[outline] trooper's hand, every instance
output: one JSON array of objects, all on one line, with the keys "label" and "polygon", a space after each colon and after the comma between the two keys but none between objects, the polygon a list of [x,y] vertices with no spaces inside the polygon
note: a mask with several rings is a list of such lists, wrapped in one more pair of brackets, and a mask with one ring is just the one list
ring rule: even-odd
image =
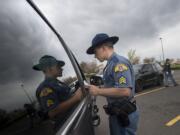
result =
[{"label": "trooper's hand", "polygon": [[81,100],[83,96],[81,88],[79,88],[75,93],[75,95],[73,96],[75,96],[77,100]]},{"label": "trooper's hand", "polygon": [[90,85],[86,86],[86,87],[90,94],[95,96],[99,95],[99,89],[100,91],[99,87],[98,87],[94,85]]}]

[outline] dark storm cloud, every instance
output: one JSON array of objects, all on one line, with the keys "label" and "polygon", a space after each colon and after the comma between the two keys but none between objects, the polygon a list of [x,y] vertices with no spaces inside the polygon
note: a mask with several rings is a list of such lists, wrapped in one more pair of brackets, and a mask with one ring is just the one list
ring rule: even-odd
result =
[{"label": "dark storm cloud", "polygon": [[1,1],[0,4],[0,28],[1,32],[0,37],[0,62],[1,60],[0,67],[0,84],[4,84],[13,82],[17,82],[26,81],[32,79],[35,75],[34,71],[32,70],[32,66],[36,61],[37,63],[37,57],[39,60],[40,55],[46,52],[47,42],[48,39],[44,38],[48,35],[46,30],[44,29],[44,25],[41,21],[37,16],[35,16],[34,12],[26,3],[26,1],[25,1],[20,0],[15,2],[11,1],[6,1],[8,2]]},{"label": "dark storm cloud", "polygon": [[[91,40],[96,33],[103,32],[109,33],[109,35],[116,35],[120,37],[119,44],[124,44],[123,49],[125,49],[141,40],[152,39],[150,38],[155,37],[164,29],[172,27],[180,22],[180,1],[176,0],[135,0],[86,0],[75,0],[77,1],[69,0],[34,0],[42,10],[62,36],[73,51],[77,57],[79,61],[83,60],[85,61],[89,60],[89,56],[85,55],[85,50],[90,46]],[[12,81],[30,79],[35,73],[31,68],[32,66],[43,53],[47,52],[47,48],[48,44],[51,39],[51,35],[47,27],[28,4],[27,4],[25,0],[19,0],[15,1],[11,0],[2,0],[0,3],[0,27],[1,31],[0,38],[0,56],[1,60],[0,73],[1,78],[0,83],[5,83],[8,81]]]},{"label": "dark storm cloud", "polygon": [[[180,1],[176,0],[163,0],[159,1],[153,0],[149,0],[145,1],[141,0],[136,1],[132,0],[128,0],[114,1],[111,2],[107,0],[106,0],[101,3],[96,2],[92,1],[87,5],[86,6],[84,2],[84,10],[86,7],[86,14],[87,16],[91,16],[90,18],[85,20],[89,26],[93,25],[96,32],[97,31],[106,31],[110,33],[115,33],[120,36],[120,41],[129,42],[126,40],[135,40],[139,39],[152,38],[153,36],[157,36],[157,35],[162,29],[174,26],[175,25],[180,22]],[[76,17],[79,21],[83,20],[82,18]],[[87,10],[89,9],[89,13]]]},{"label": "dark storm cloud", "polygon": [[[158,1],[154,0],[135,0],[98,0],[100,1],[94,0],[75,0],[77,1],[69,0],[64,1],[62,0],[51,0],[53,1],[45,0],[36,0],[36,2],[42,10],[47,16],[63,37],[68,45],[73,51],[75,55],[79,61],[85,61],[93,59],[91,56],[86,55],[85,51],[91,44],[92,39],[96,33],[105,32],[112,36],[116,35],[120,37],[117,47],[117,49],[126,52],[130,48],[144,48],[144,46],[148,40],[152,40],[154,38],[158,40],[160,33],[165,30],[173,27],[180,22],[180,8],[180,1],[176,0],[162,0]],[[133,46],[135,42],[136,46]]]},{"label": "dark storm cloud", "polygon": [[[41,3],[41,0],[38,0],[40,6],[52,19],[57,28],[64,34],[64,37],[73,50],[78,53],[77,51],[82,52],[88,48],[86,47],[90,44],[91,40],[96,33],[102,32],[106,32],[112,35],[117,35],[120,37],[119,44],[125,44],[125,47],[122,49],[125,49],[132,45],[132,43],[153,38],[154,37],[158,38],[159,34],[162,30],[167,29],[173,27],[180,22],[180,0],[118,0],[98,0],[78,0],[74,1],[70,0],[63,1],[59,0],[53,0],[55,1]],[[80,46],[80,50],[76,50],[77,46]]]},{"label": "dark storm cloud", "polygon": [[139,39],[152,38],[153,36],[157,36],[157,35],[162,29],[166,28],[171,27],[176,24],[179,23],[180,19],[180,8],[179,10],[180,5],[180,1],[175,0],[151,1],[142,1],[135,3],[130,4],[129,10],[128,10],[126,15],[122,19],[119,15],[114,23],[115,26],[115,24],[119,24],[119,30],[114,27],[113,31],[116,31],[120,35],[121,40],[134,39],[138,38]]}]

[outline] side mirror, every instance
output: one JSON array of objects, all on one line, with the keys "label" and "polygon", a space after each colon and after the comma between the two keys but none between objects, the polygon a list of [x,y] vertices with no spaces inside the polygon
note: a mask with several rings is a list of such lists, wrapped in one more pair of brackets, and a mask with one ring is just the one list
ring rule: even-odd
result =
[{"label": "side mirror", "polygon": [[102,77],[93,75],[93,76],[90,77],[90,84],[98,86],[103,85],[103,81]]}]

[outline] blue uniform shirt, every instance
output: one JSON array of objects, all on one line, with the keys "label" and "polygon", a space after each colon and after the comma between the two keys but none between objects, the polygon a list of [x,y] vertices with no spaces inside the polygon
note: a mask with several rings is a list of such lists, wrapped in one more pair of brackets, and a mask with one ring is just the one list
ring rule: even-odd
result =
[{"label": "blue uniform shirt", "polygon": [[[130,62],[126,58],[119,55],[114,52],[111,57],[110,57],[104,70],[103,77],[104,82],[104,86],[107,88],[130,88],[132,90],[130,98],[134,96],[135,90],[135,82],[134,71],[132,66]],[[107,99],[109,104],[110,103],[116,98],[109,97]]]},{"label": "blue uniform shirt", "polygon": [[36,91],[36,95],[40,104],[41,108],[46,112],[47,112],[55,108],[63,101],[67,100],[70,96],[70,88],[66,85],[62,83],[58,80],[53,78],[45,78],[45,79],[39,86]]}]

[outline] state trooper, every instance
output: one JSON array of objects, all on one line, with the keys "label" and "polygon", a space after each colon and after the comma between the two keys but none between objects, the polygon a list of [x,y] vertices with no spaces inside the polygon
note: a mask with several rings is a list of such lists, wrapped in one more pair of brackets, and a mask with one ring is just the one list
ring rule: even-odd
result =
[{"label": "state trooper", "polygon": [[41,71],[44,73],[45,78],[43,82],[39,85],[36,91],[36,96],[40,105],[41,109],[46,113],[48,117],[54,121],[55,121],[55,130],[61,123],[62,125],[63,120],[67,115],[69,111],[76,104],[80,101],[82,97],[82,93],[80,87],[72,96],[70,92],[70,87],[63,83],[58,80],[57,77],[61,77],[63,69],[62,68],[65,64],[65,62],[64,61],[56,60],[57,59],[52,56],[46,55],[42,57],[41,57],[39,61],[39,64],[34,65],[33,68],[34,70]]},{"label": "state trooper", "polygon": [[95,36],[92,41],[92,45],[87,49],[87,54],[94,54],[95,56],[100,62],[107,61],[107,64],[104,70],[103,77],[104,83],[104,87],[100,88],[94,85],[88,85],[87,87],[91,95],[98,96],[103,96],[107,98],[108,105],[103,107],[105,110],[108,115],[109,113],[109,120],[110,134],[113,135],[135,135],[137,130],[138,122],[139,118],[139,114],[135,101],[134,97],[135,91],[135,81],[134,72],[131,63],[124,57],[117,54],[114,50],[113,45],[120,39],[116,36],[109,37],[107,34],[101,33]]}]

